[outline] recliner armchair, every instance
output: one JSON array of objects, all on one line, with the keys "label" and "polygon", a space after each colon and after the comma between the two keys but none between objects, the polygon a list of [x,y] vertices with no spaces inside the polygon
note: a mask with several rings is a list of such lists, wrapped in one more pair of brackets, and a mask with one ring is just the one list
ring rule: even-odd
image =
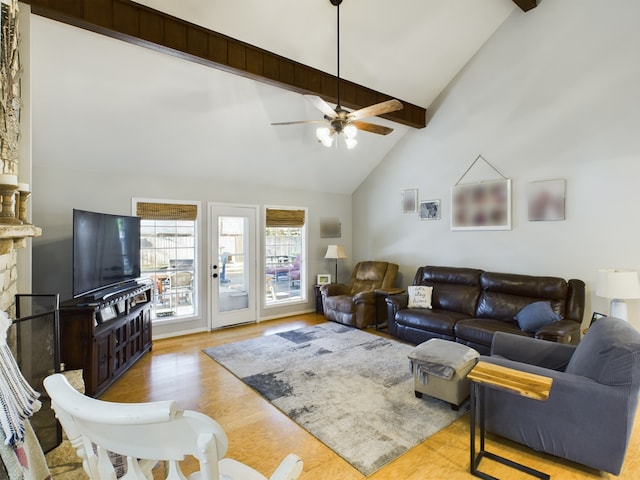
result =
[{"label": "recliner armchair", "polygon": [[327,319],[362,329],[373,323],[376,317],[375,296],[375,290],[392,291],[397,276],[398,268],[397,264],[379,261],[365,261],[357,263],[352,273],[348,284],[341,284],[337,283],[324,285],[321,288],[324,314]]},{"label": "recliner armchair", "polygon": [[485,390],[486,422],[487,430],[537,450],[617,475],[621,472],[635,418],[640,390],[640,333],[623,320],[615,318],[603,318],[594,323],[577,346],[562,344],[501,332],[495,333],[490,356],[481,356],[480,360],[530,373],[551,377],[553,381],[548,401],[538,401],[493,389]]}]

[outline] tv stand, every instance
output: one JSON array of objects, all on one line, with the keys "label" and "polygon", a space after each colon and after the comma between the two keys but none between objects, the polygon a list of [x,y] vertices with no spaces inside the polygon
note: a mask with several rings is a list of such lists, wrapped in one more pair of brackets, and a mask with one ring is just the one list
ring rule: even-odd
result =
[{"label": "tv stand", "polygon": [[148,351],[152,349],[151,334],[151,304],[152,284],[140,285],[136,283],[129,289],[112,292],[94,301],[86,298],[67,300],[60,305],[60,352],[61,360],[67,370],[82,369],[86,394],[94,397],[98,396]]}]

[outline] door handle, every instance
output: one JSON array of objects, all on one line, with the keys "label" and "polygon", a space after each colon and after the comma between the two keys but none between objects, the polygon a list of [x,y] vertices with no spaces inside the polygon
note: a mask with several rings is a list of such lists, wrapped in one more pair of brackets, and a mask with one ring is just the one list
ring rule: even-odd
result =
[{"label": "door handle", "polygon": [[213,278],[217,278],[218,277],[218,273],[216,271],[218,267],[217,265],[212,265],[212,268],[214,271],[212,275]]},{"label": "door handle", "polygon": [[212,277],[215,278],[219,277],[218,276],[218,274],[217,273],[213,273]]}]

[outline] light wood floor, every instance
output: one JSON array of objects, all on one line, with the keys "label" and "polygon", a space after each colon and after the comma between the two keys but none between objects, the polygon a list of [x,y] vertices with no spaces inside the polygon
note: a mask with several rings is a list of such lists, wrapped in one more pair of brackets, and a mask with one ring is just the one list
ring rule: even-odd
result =
[{"label": "light wood floor", "polygon": [[[152,352],[146,355],[99,398],[110,401],[135,402],[175,399],[181,408],[200,411],[217,420],[224,428],[229,438],[229,456],[252,466],[268,477],[285,455],[291,452],[298,454],[304,460],[304,470],[301,478],[307,480],[357,480],[365,477],[238,379],[203,353],[203,348],[242,340],[324,322],[324,318],[316,313],[239,327],[155,341]],[[409,451],[371,476],[375,480],[406,480],[476,478],[469,474],[469,419],[467,414],[451,425]],[[516,444],[490,438],[487,448],[491,451],[547,473],[557,479],[581,479],[610,478],[633,479],[640,478],[640,419],[637,419],[622,474],[618,477],[590,469],[546,455],[538,454]],[[485,459],[481,464],[481,470],[500,478],[517,479],[530,477]],[[193,462],[185,462],[185,471],[193,471],[196,466]]]}]

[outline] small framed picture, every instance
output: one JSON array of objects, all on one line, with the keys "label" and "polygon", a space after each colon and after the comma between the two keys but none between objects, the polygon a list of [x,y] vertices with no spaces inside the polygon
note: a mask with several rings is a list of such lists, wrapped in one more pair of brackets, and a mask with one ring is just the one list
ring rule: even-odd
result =
[{"label": "small framed picture", "polygon": [[331,275],[329,274],[318,274],[317,277],[317,284],[320,285],[330,284],[331,282]]},{"label": "small framed picture", "polygon": [[594,324],[593,323],[599,319],[606,317],[607,315],[601,313],[595,312],[593,312],[590,324],[590,326]]},{"label": "small framed picture", "polygon": [[417,210],[417,199],[418,189],[409,189],[407,190],[403,190],[401,194],[401,205],[402,213],[415,213]]},{"label": "small framed picture", "polygon": [[427,201],[420,201],[418,213],[421,220],[440,220],[440,200],[431,200]]},{"label": "small framed picture", "polygon": [[98,318],[100,323],[103,323],[113,319],[116,318],[117,315],[113,306],[109,306],[102,309],[98,312]]},{"label": "small framed picture", "polygon": [[528,204],[528,221],[550,221],[565,220],[565,193],[566,187],[564,178],[559,180],[554,180],[533,182],[528,184],[527,192]]},{"label": "small framed picture", "polygon": [[126,301],[122,300],[123,301],[119,301],[115,306],[118,314],[122,314],[126,313]]}]

